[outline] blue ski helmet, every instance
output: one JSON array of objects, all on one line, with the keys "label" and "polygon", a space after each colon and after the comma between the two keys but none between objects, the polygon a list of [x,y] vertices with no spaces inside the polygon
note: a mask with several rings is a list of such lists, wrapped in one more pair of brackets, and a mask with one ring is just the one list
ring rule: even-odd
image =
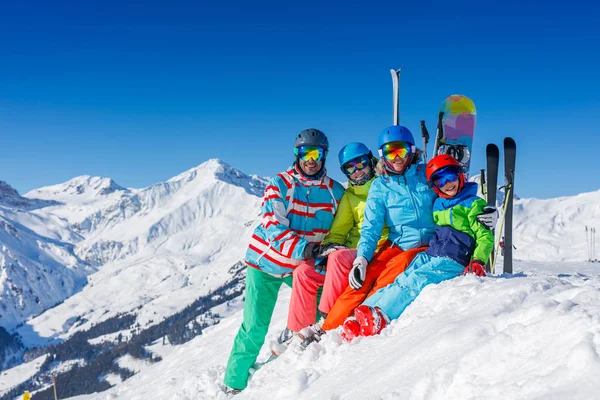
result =
[{"label": "blue ski helmet", "polygon": [[340,168],[349,161],[364,155],[368,156],[370,158],[372,157],[372,153],[367,147],[367,146],[361,143],[357,142],[351,142],[345,146],[341,149],[338,156]]},{"label": "blue ski helmet", "polygon": [[321,131],[317,129],[310,128],[302,131],[298,134],[296,138],[294,143],[294,147],[297,148],[304,145],[309,145],[322,147],[327,153],[329,145],[326,135]]},{"label": "blue ski helmet", "polygon": [[[341,170],[348,178],[353,185],[362,186],[372,179],[375,173],[375,166],[373,160],[373,155],[366,145],[358,142],[352,142],[343,147],[340,151],[338,156]],[[361,178],[356,180],[351,178],[351,174],[349,174],[344,165],[350,161],[360,157],[367,157],[369,160],[370,171]]]},{"label": "blue ski helmet", "polygon": [[382,131],[380,135],[379,134],[378,145],[379,153],[381,153],[381,149],[385,144],[397,141],[401,141],[412,144],[412,151],[414,154],[415,148],[414,149],[415,141],[413,136],[409,129],[403,126],[390,126]]}]

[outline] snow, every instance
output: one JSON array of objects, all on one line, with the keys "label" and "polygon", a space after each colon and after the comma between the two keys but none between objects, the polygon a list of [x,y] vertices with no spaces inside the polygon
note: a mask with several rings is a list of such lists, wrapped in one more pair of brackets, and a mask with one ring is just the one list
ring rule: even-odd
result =
[{"label": "snow", "polygon": [[25,382],[35,374],[46,359],[48,355],[45,354],[29,362],[20,365],[8,370],[0,372],[0,396],[13,387]]},{"label": "snow", "polygon": [[[258,370],[246,391],[236,398],[345,399],[595,398],[600,386],[600,268],[600,264],[587,262],[585,226],[600,227],[600,191],[548,200],[515,199],[515,274],[483,278],[463,277],[427,288],[399,319],[377,337],[362,338],[348,345],[334,331],[302,353],[296,343],[280,358]],[[44,311],[32,305],[32,296],[15,297],[13,324],[29,318],[17,331],[29,347],[60,340],[120,313],[133,312],[142,329],[175,313],[231,278],[231,267],[242,259],[251,233],[257,221],[265,179],[243,174],[219,160],[211,160],[163,182],[141,189],[124,189],[108,178],[83,176],[59,185],[38,189],[21,197],[7,185],[0,185],[1,258],[18,267],[1,271],[0,288],[9,295],[10,282],[17,282],[24,292],[44,293],[57,305]],[[117,386],[103,393],[74,397],[78,399],[224,399],[222,380],[233,339],[241,323],[242,296],[214,309],[224,319],[187,344],[174,346],[159,340],[147,348],[164,359],[154,365],[124,357],[118,362],[140,372],[123,382],[114,374],[103,377]],[[285,324],[290,291],[283,287],[266,343],[276,337]],[[12,386],[32,375],[24,364],[0,373],[0,385]],[[22,276],[39,276],[47,263],[54,268],[41,281],[49,281],[43,289]],[[91,339],[92,343],[116,339],[117,333]],[[266,344],[258,359],[265,360],[270,353]],[[67,289],[55,284],[66,277]],[[502,258],[498,260],[497,272],[502,273]],[[56,368],[71,368],[69,362]]]},{"label": "snow", "polygon": [[[482,278],[471,276],[461,277],[426,288],[402,316],[376,337],[360,338],[351,343],[343,343],[337,331],[332,332],[302,352],[297,341],[278,359],[266,365],[255,373],[248,388],[235,399],[260,399],[267,398],[290,399],[495,399],[518,398],[587,399],[596,398],[600,383],[600,265],[587,263],[555,263],[515,262],[516,274]],[[163,355],[163,361],[144,369],[137,375],[103,393],[73,397],[78,400],[105,399],[225,399],[222,382],[225,367],[234,337],[241,322],[240,310],[190,342]],[[268,338],[272,340],[285,325],[290,289],[282,288]],[[268,358],[268,346],[263,346],[259,361]]]},{"label": "snow", "polygon": [[[123,189],[107,178],[79,177],[66,183],[32,191],[27,196],[60,201],[59,205],[50,206],[19,214],[20,221],[41,236],[36,243],[45,243],[54,238],[66,238],[70,250],[86,263],[86,272],[98,271],[87,277],[87,284],[75,295],[65,291],[48,291],[55,294],[54,301],[46,307],[61,303],[41,314],[41,308],[18,313],[11,327],[24,320],[26,316],[37,315],[17,330],[27,346],[43,345],[54,340],[66,338],[79,330],[89,329],[91,325],[125,312],[135,313],[142,328],[156,322],[184,308],[196,299],[231,278],[230,268],[243,258],[246,243],[257,221],[262,192],[265,186],[264,179],[248,176],[217,160],[210,160],[169,180],[143,189]],[[78,213],[83,205],[87,211],[85,218]],[[85,321],[77,321],[78,316],[85,316]],[[6,209],[13,217],[17,211]],[[39,252],[31,250],[32,258]]]}]

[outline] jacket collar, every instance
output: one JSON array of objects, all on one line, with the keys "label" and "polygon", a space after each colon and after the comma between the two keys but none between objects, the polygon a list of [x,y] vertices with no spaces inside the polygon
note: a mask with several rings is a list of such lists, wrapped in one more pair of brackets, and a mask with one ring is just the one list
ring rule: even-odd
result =
[{"label": "jacket collar", "polygon": [[294,163],[289,170],[288,173],[302,184],[305,186],[320,185],[326,180],[327,175],[325,165],[321,170],[314,178],[308,177],[302,173],[298,164]]},{"label": "jacket collar", "polygon": [[369,191],[370,187],[376,176],[373,177],[373,178],[368,181],[363,185],[352,185],[349,181],[347,190],[352,193],[358,196],[360,196],[367,195]]}]

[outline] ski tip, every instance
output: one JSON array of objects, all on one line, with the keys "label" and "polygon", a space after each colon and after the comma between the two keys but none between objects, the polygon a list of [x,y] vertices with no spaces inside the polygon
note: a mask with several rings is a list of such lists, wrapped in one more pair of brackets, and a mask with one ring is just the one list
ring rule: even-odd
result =
[{"label": "ski tip", "polygon": [[486,147],[486,152],[499,152],[499,149],[497,145],[493,143],[489,143]]},{"label": "ski tip", "polygon": [[514,139],[510,137],[505,137],[504,140],[504,146],[506,147],[507,145],[512,147],[516,147],[516,143]]}]

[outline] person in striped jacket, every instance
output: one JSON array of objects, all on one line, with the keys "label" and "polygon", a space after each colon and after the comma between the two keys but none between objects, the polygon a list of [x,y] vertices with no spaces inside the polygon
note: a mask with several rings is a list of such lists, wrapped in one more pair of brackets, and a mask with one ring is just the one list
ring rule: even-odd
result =
[{"label": "person in striped jacket", "polygon": [[[254,231],[248,247],[245,259],[247,266],[245,301],[242,324],[235,339],[226,370],[224,382],[231,394],[246,388],[250,369],[255,362],[265,339],[281,285],[285,283],[291,287],[293,271],[304,263],[314,264],[314,260],[331,246],[319,245],[329,231],[344,190],[341,184],[326,175],[325,162],[329,146],[328,140],[324,133],[316,129],[305,129],[297,135],[294,145],[295,161],[291,168],[271,178],[263,196],[261,223]],[[283,335],[288,335],[290,331],[284,330]]]}]

